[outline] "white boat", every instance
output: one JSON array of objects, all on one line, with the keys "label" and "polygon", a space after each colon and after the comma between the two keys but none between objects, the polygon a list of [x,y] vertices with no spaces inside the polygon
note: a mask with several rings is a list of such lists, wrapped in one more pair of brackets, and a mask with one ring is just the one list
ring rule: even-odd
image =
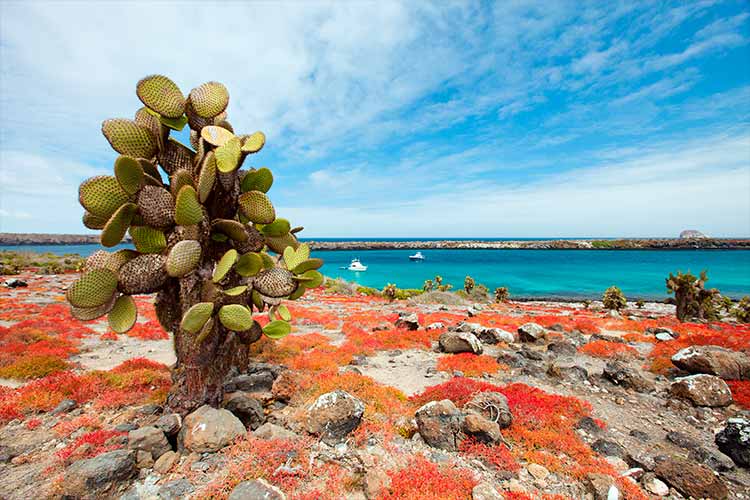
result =
[{"label": "white boat", "polygon": [[425,258],[421,252],[422,251],[418,251],[416,254],[412,255],[409,256],[409,259],[413,261],[420,261],[425,260]]},{"label": "white boat", "polygon": [[355,258],[354,257],[351,262],[347,269],[350,271],[365,271],[369,268],[368,267],[362,264],[359,259]]}]

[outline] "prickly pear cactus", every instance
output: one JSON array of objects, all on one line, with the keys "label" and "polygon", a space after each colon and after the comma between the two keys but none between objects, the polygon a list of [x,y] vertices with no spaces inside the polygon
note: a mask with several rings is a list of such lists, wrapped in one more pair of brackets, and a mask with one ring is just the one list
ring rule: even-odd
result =
[{"label": "prickly pear cactus", "polygon": [[[169,405],[183,413],[203,403],[218,404],[223,379],[231,369],[247,363],[247,349],[241,348],[266,336],[276,340],[290,333],[290,313],[282,301],[298,299],[307,290],[321,285],[321,259],[311,258],[309,246],[298,242],[296,235],[302,228],[293,228],[287,219],[279,218],[267,194],[273,183],[273,174],[266,168],[241,169],[249,157],[261,150],[266,141],[262,131],[238,136],[227,120],[228,90],[219,82],[209,82],[194,88],[186,98],[176,84],[163,75],[152,75],[139,81],[135,90],[143,105],[132,120],[123,118],[104,120],[102,132],[117,153],[112,176],[96,176],[81,183],[78,199],[85,210],[83,221],[88,228],[101,230],[101,244],[113,248],[129,233],[136,250],[98,251],[87,259],[81,276],[66,292],[74,317],[88,321],[107,315],[112,330],[123,334],[137,322],[137,310],[132,295],[156,293],[157,317],[164,328],[174,334],[177,362]],[[192,148],[169,137],[171,130],[182,130],[188,124]],[[270,321],[263,328],[253,316],[267,309]]]},{"label": "prickly pear cactus", "polygon": [[470,294],[474,288],[475,286],[475,280],[470,276],[466,276],[464,282],[464,289],[466,293]]}]

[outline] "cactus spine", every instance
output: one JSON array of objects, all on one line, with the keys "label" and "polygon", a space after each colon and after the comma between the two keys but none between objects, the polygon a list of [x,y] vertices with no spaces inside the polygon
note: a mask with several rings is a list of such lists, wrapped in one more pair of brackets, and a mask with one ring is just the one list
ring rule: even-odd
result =
[{"label": "cactus spine", "polygon": [[[162,326],[173,334],[177,360],[167,405],[174,411],[184,414],[205,403],[216,405],[221,402],[223,380],[232,368],[241,368],[248,363],[248,345],[264,335],[277,340],[291,331],[289,310],[280,303],[285,299],[296,299],[322,283],[321,260],[311,258],[308,246],[299,242],[287,219],[279,219],[267,193],[274,179],[270,170],[263,168],[247,172],[240,170],[246,158],[262,149],[267,139],[262,132],[237,136],[226,118],[230,92],[219,82],[209,82],[194,88],[186,98],[178,86],[166,76],[153,75],[139,81],[135,91],[144,106],[135,113],[135,120],[122,118],[106,120],[102,126],[103,135],[119,155],[114,164],[114,176],[97,176],[82,182],[78,198],[85,210],[84,223],[91,228],[102,229],[102,245],[115,247],[129,231],[137,251],[98,252],[88,259],[79,280],[71,286],[66,295],[76,317],[86,321],[108,314],[112,329],[124,333],[136,323],[137,312],[133,294],[156,293],[156,314]],[[187,123],[190,127],[192,149],[169,137],[172,130],[181,131]],[[262,329],[253,314],[270,308],[274,320]]]}]

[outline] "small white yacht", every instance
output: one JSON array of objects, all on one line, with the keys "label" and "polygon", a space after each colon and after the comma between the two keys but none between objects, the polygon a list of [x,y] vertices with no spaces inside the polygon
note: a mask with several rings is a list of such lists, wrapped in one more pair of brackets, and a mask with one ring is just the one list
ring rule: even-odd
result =
[{"label": "small white yacht", "polygon": [[413,261],[420,261],[425,260],[425,258],[421,252],[422,251],[418,251],[416,254],[412,255],[409,256],[409,259]]},{"label": "small white yacht", "polygon": [[360,262],[360,260],[356,258],[354,258],[351,262],[347,269],[350,271],[366,271],[368,268]]}]

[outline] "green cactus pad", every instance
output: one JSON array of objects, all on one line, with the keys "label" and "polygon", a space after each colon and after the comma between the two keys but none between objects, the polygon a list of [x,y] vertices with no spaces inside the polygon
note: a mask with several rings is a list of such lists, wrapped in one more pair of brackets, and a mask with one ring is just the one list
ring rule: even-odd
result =
[{"label": "green cactus pad", "polygon": [[239,196],[238,203],[241,211],[252,223],[269,224],[275,220],[275,211],[271,202],[265,193],[258,191],[249,191]]},{"label": "green cactus pad", "polygon": [[298,276],[295,276],[295,280],[298,280],[302,286],[309,289],[316,288],[322,284],[323,280],[323,275],[319,271],[315,270],[309,270]]},{"label": "green cactus pad", "polygon": [[149,108],[166,117],[173,118],[178,118],[183,114],[185,105],[185,98],[177,85],[170,79],[165,76],[159,75],[151,75],[140,80],[137,85],[136,92],[140,100]]},{"label": "green cactus pad", "polygon": [[167,256],[166,267],[167,274],[172,277],[181,277],[193,271],[199,264],[202,252],[202,248],[199,241],[194,240],[184,240],[176,243]]},{"label": "green cactus pad", "polygon": [[222,127],[214,125],[209,125],[202,128],[200,133],[201,137],[209,144],[216,147],[222,146],[235,137],[233,133]]},{"label": "green cactus pad", "polygon": [[223,293],[228,296],[238,296],[246,292],[249,286],[245,285],[241,285],[239,286],[234,287],[224,290]]},{"label": "green cactus pad", "polygon": [[206,126],[215,124],[213,118],[204,118],[198,115],[193,108],[192,104],[189,97],[186,102],[185,112],[191,129],[199,132]]},{"label": "green cactus pad", "polygon": [[171,118],[163,116],[159,117],[161,124],[173,130],[177,131],[181,131],[189,121],[185,115],[182,115],[177,118]]},{"label": "green cactus pad", "polygon": [[[215,150],[215,156],[218,170],[222,173],[227,173],[235,171],[238,168],[241,155],[239,138],[233,137]],[[208,127],[202,129],[205,131]]]},{"label": "green cactus pad", "polygon": [[300,298],[304,293],[307,289],[303,286],[298,286],[298,287],[293,293],[289,295],[288,299],[291,300],[296,300]]},{"label": "green cactus pad", "polygon": [[99,268],[84,273],[78,280],[73,283],[67,291],[66,296],[69,303],[75,307],[84,308],[92,308],[101,306],[109,301],[116,290],[117,284],[117,275],[113,272],[107,269]]},{"label": "green cactus pad", "polygon": [[179,170],[183,169],[189,172],[193,172],[193,167],[195,154],[190,148],[170,137],[165,144],[163,149],[158,156],[159,163],[166,172],[170,175]]},{"label": "green cactus pad", "polygon": [[275,262],[273,258],[265,252],[262,252],[258,255],[260,255],[263,261],[263,268],[266,269],[273,269],[275,266]]},{"label": "green cactus pad", "polygon": [[166,246],[166,238],[164,232],[149,226],[131,226],[129,232],[136,248],[140,252],[146,254],[160,253]]},{"label": "green cactus pad", "polygon": [[179,192],[183,187],[187,185],[195,187],[191,173],[185,169],[179,169],[172,174],[170,178],[170,190],[173,196],[177,196]]},{"label": "green cactus pad", "polygon": [[121,295],[115,302],[113,307],[109,313],[108,318],[108,322],[111,329],[117,333],[125,333],[133,327],[137,319],[137,309],[134,299],[129,295]]},{"label": "green cactus pad", "polygon": [[101,306],[90,308],[81,308],[70,305],[70,309],[71,315],[75,318],[82,321],[89,321],[100,318],[108,313],[113,308],[117,294],[113,293],[111,299]]},{"label": "green cactus pad", "polygon": [[283,320],[287,322],[291,320],[291,314],[287,306],[283,305],[279,305],[277,309],[278,316]]},{"label": "green cactus pad", "polygon": [[218,314],[218,317],[223,326],[232,331],[244,331],[250,329],[252,326],[254,321],[250,309],[246,306],[238,304],[229,304],[221,307]]},{"label": "green cactus pad", "polygon": [[306,272],[312,270],[316,270],[323,266],[323,260],[318,258],[312,258],[314,259],[309,259],[302,262],[292,269],[293,274],[298,275],[304,274]]},{"label": "green cactus pad", "polygon": [[162,187],[163,185],[162,181],[148,174],[144,174],[144,184],[147,185],[153,186]]},{"label": "green cactus pad", "polygon": [[157,139],[151,130],[128,119],[108,119],[103,122],[102,127],[102,131],[112,147],[119,153],[137,158],[151,158],[157,153]]},{"label": "green cactus pad", "polygon": [[179,225],[189,225],[198,224],[203,218],[203,211],[198,199],[195,189],[191,186],[187,185],[182,187],[177,195],[175,207],[175,222]]},{"label": "green cactus pad", "polygon": [[97,176],[88,179],[81,184],[79,188],[79,202],[88,212],[98,217],[107,219],[108,220],[117,209],[129,200],[129,196],[122,188],[115,177],[109,176]]},{"label": "green cactus pad", "polygon": [[146,185],[142,188],[138,195],[138,208],[145,224],[157,228],[163,228],[168,227],[174,224],[175,208],[175,201],[171,193],[166,189],[162,187]]},{"label": "green cactus pad", "polygon": [[275,340],[281,339],[291,333],[291,325],[285,321],[280,320],[276,320],[269,323],[263,328],[263,333],[268,337]]},{"label": "green cactus pad", "polygon": [[247,277],[254,276],[260,272],[263,267],[263,260],[260,254],[249,252],[240,256],[236,264],[235,269],[240,276]]},{"label": "green cactus pad", "polygon": [[290,233],[280,237],[266,237],[266,243],[269,248],[274,252],[278,254],[282,254],[288,246],[294,249],[298,248],[299,244],[298,240]]},{"label": "green cactus pad", "polygon": [[144,171],[137,159],[124,155],[120,155],[115,162],[114,169],[115,177],[122,188],[127,194],[132,195],[138,192],[144,183]]},{"label": "green cactus pad", "polygon": [[111,247],[115,246],[121,242],[138,208],[134,203],[125,203],[111,217],[102,231],[100,239],[102,245],[106,247]]},{"label": "green cactus pad", "polygon": [[200,116],[206,118],[213,118],[220,114],[227,108],[229,100],[229,95],[228,91],[224,85],[218,82],[209,82],[201,85],[190,92],[189,97],[193,110]]},{"label": "green cactus pad", "polygon": [[230,239],[229,238],[226,234],[220,233],[214,233],[212,234],[211,235],[211,239],[214,241],[219,242],[221,243],[226,242]]},{"label": "green cactus pad", "polygon": [[141,158],[136,159],[139,163],[144,173],[145,174],[149,175],[158,180],[161,181],[161,177],[155,164],[148,160]]},{"label": "green cactus pad", "polygon": [[205,157],[202,163],[202,167],[199,176],[197,190],[200,203],[205,203],[212,191],[216,178],[217,172],[216,159],[213,151],[210,151]]},{"label": "green cactus pad", "polygon": [[257,311],[262,311],[265,305],[260,294],[255,290],[251,290],[251,300],[253,304],[259,310]]},{"label": "green cactus pad", "polygon": [[107,260],[113,255],[104,250],[97,250],[86,258],[83,268],[84,271],[88,271],[94,269],[103,268],[107,268]]},{"label": "green cactus pad", "polygon": [[119,287],[122,292],[129,295],[142,294],[147,294],[155,292],[161,288],[168,278],[165,268],[165,257],[158,254],[144,254],[138,256],[124,264],[120,269],[118,273]]},{"label": "green cactus pad", "polygon": [[191,334],[195,334],[201,331],[201,330],[209,320],[214,309],[214,304],[210,302],[204,302],[193,305],[184,315],[180,324],[181,329]]},{"label": "green cactus pad", "polygon": [[253,288],[263,295],[274,298],[278,298],[286,296],[290,294],[297,288],[297,284],[294,279],[294,275],[286,269],[275,267],[273,269],[265,270],[257,274],[253,282]]},{"label": "green cactus pad", "polygon": [[109,255],[104,266],[114,272],[118,272],[121,267],[126,263],[133,259],[139,255],[136,251],[129,249],[121,249]]},{"label": "green cactus pad", "polygon": [[103,229],[109,219],[97,216],[88,212],[84,212],[83,219],[82,219],[84,226],[90,229],[98,230]]},{"label": "green cactus pad", "polygon": [[163,139],[163,128],[159,119],[159,116],[154,114],[152,111],[145,107],[143,107],[136,112],[134,122],[139,125],[149,130],[153,136],[157,138],[157,142]]},{"label": "green cactus pad", "polygon": [[259,131],[244,137],[242,145],[242,152],[247,153],[255,153],[261,150],[265,143],[265,135]]},{"label": "green cactus pad", "polygon": [[213,229],[223,233],[230,237],[233,240],[239,242],[245,242],[248,238],[248,234],[243,224],[235,220],[227,219],[215,219],[212,224]]},{"label": "green cactus pad", "polygon": [[199,334],[197,335],[196,340],[197,344],[202,344],[210,335],[213,331],[214,323],[215,323],[214,318],[209,318],[201,329]]},{"label": "green cactus pad", "polygon": [[234,129],[233,127],[228,121],[224,120],[218,120],[215,118],[214,122],[216,126],[219,126],[233,133],[234,133]]},{"label": "green cactus pad", "polygon": [[308,259],[310,255],[310,247],[304,243],[299,245],[297,249],[290,247],[286,247],[283,251],[283,258],[286,265],[287,269],[292,270],[304,261]]},{"label": "green cactus pad", "polygon": [[218,283],[225,277],[237,260],[238,256],[238,252],[234,249],[230,249],[223,255],[216,265],[213,273],[212,280],[214,283]]},{"label": "green cactus pad", "polygon": [[289,221],[282,218],[278,218],[273,222],[269,224],[264,225],[261,230],[262,234],[268,237],[280,237],[284,236],[288,234],[291,227]]},{"label": "green cactus pad", "polygon": [[241,187],[243,192],[256,191],[267,193],[270,189],[273,183],[273,173],[267,168],[264,167],[257,170],[249,170],[242,180]]}]

